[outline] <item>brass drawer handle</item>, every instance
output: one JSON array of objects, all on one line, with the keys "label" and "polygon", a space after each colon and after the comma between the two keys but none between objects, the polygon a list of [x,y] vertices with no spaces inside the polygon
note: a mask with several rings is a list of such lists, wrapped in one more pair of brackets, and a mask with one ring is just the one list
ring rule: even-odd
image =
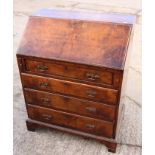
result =
[{"label": "brass drawer handle", "polygon": [[49,103],[49,99],[47,98],[41,98],[42,103],[47,104]]},{"label": "brass drawer handle", "polygon": [[37,65],[36,70],[37,68],[37,71],[43,72],[48,70],[48,67],[43,65]]},{"label": "brass drawer handle", "polygon": [[90,129],[94,129],[95,127],[95,125],[91,124],[86,124],[86,128]]},{"label": "brass drawer handle", "polygon": [[40,87],[45,88],[49,87],[48,86],[48,83],[46,82],[42,82],[41,84],[40,82]]},{"label": "brass drawer handle", "polygon": [[86,93],[87,96],[93,98],[96,96],[96,91],[91,90],[87,90]]},{"label": "brass drawer handle", "polygon": [[88,80],[94,81],[100,78],[100,76],[96,74],[92,73],[87,73],[86,76]]},{"label": "brass drawer handle", "polygon": [[96,108],[91,107],[87,107],[85,108],[87,112],[94,113],[96,113]]},{"label": "brass drawer handle", "polygon": [[42,114],[42,116],[45,120],[49,120],[48,121],[53,119],[53,116],[46,114]]}]

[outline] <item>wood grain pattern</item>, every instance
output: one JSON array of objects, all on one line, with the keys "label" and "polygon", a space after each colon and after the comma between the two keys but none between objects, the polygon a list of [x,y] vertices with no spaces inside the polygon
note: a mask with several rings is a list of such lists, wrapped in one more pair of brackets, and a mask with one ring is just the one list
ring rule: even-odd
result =
[{"label": "wood grain pattern", "polygon": [[43,18],[34,17],[30,17],[30,18],[25,32],[21,43],[17,52],[21,55],[26,55],[36,57],[40,57],[50,59],[55,59],[86,64],[102,66],[109,68],[113,68],[117,69],[122,70],[124,66],[124,62],[126,57],[126,53],[128,45],[129,37],[131,29],[131,25],[123,25],[125,24],[120,25],[100,22],[96,22],[78,21],[61,19]]},{"label": "wood grain pattern", "polygon": [[135,17],[112,14],[101,14],[103,13],[93,14],[83,13],[71,11],[41,10],[30,17],[24,34],[17,53],[17,58],[23,89],[29,119],[26,121],[28,130],[33,131],[39,127],[49,127],[87,137],[93,138],[100,141],[107,146],[109,151],[114,152],[116,151],[116,143],[115,139],[119,112],[119,104],[125,61],[132,28]]},{"label": "wood grain pattern", "polygon": [[35,106],[29,105],[28,105],[27,109],[29,118],[41,121],[48,123],[50,123],[66,127],[83,131],[90,133],[92,133],[96,135],[103,136],[111,138],[112,137],[113,129],[113,123],[105,121],[95,119],[81,116],[73,114],[70,114],[65,112],[57,111],[53,109],[49,109]]},{"label": "wood grain pattern", "polygon": [[23,87],[25,88],[29,88],[34,89],[41,90],[63,94],[69,95],[73,96],[87,99],[97,101],[106,103],[111,104],[116,104],[117,102],[117,96],[118,92],[117,90],[99,87],[92,86],[84,84],[67,81],[52,78],[48,78],[41,76],[37,76],[33,75],[25,74],[22,73],[21,75]]},{"label": "wood grain pattern", "polygon": [[97,118],[110,121],[113,121],[115,117],[115,113],[116,107],[114,106],[112,106],[101,103],[91,101],[83,100],[67,96],[50,93],[45,92],[41,91],[34,90],[28,89],[24,89],[25,93],[26,100],[27,104],[38,105],[44,107],[56,109],[64,111],[81,115],[88,116],[93,118]]},{"label": "wood grain pattern", "polygon": [[55,75],[72,78],[74,79],[86,81],[102,84],[111,85],[113,84],[113,75],[114,73],[109,71],[109,72],[105,70],[105,71],[102,69],[95,70],[97,69],[86,68],[79,65],[77,66],[70,64],[63,63],[54,61],[52,62],[43,62],[42,60],[38,61],[37,61],[26,59],[25,62],[26,68],[26,72],[28,72],[32,74],[40,74],[45,76],[48,75]]},{"label": "wood grain pattern", "polygon": [[[24,73],[39,75],[49,78],[50,77],[58,79],[66,80],[75,82],[84,83],[90,85],[100,86],[102,87],[116,89],[120,90],[121,88],[123,75],[123,71],[121,70],[107,69],[109,68],[94,66],[90,65],[86,65],[69,62],[55,60],[51,60],[40,58],[36,58],[29,56],[21,56],[17,54],[17,60],[21,63],[18,63],[18,67],[19,67],[21,72]],[[40,65],[48,68],[44,70],[45,71],[41,70],[39,72],[38,68]],[[92,74],[95,75],[100,76],[94,79],[96,80],[91,80],[88,78],[92,77],[90,78],[94,77]],[[86,75],[89,74],[91,73],[91,77]],[[32,66],[34,68],[30,68],[31,64]],[[56,67],[51,67],[54,65]],[[29,62],[31,63],[29,64],[28,64]],[[31,62],[33,63],[32,65]]]}]

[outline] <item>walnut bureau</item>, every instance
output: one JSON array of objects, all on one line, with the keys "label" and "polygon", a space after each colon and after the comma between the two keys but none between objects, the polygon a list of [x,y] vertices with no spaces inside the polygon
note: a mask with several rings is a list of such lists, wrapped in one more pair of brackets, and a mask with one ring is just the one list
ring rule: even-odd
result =
[{"label": "walnut bureau", "polygon": [[135,17],[128,15],[113,14],[93,13],[88,13],[84,12],[43,9],[31,15],[27,25],[22,39],[17,52],[17,59],[26,105],[28,116],[28,118],[26,122],[28,130],[33,131],[37,128],[51,128],[95,139],[101,142],[107,146],[109,151],[115,152],[117,143],[116,139],[120,105],[119,105],[122,84],[124,68],[129,42]]}]

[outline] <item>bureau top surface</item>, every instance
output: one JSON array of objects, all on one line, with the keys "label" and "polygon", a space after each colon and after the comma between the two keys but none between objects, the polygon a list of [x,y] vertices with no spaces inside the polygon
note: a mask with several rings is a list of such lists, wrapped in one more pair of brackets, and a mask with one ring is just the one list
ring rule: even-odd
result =
[{"label": "bureau top surface", "polygon": [[132,26],[135,20],[134,16],[115,14],[91,13],[72,11],[66,11],[56,10],[44,9],[35,13],[30,17],[24,33],[23,37],[19,46],[17,54],[21,55],[41,58],[71,62],[104,67],[121,70],[124,69],[124,66],[129,42]]}]

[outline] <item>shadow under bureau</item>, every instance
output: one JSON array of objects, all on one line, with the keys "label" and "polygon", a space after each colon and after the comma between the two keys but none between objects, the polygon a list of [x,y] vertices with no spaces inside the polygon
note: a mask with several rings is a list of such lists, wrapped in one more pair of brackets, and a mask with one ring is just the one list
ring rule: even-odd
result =
[{"label": "shadow under bureau", "polygon": [[106,145],[111,152],[115,152],[117,143],[115,139],[116,139],[120,109],[120,103],[119,105],[122,84],[125,61],[129,42],[134,20],[134,16],[114,14],[92,13],[44,9],[35,13],[30,17],[27,25],[17,53],[17,58],[26,105],[28,115],[27,124],[27,129],[34,132],[36,128],[44,127],[51,128],[95,139]]}]

